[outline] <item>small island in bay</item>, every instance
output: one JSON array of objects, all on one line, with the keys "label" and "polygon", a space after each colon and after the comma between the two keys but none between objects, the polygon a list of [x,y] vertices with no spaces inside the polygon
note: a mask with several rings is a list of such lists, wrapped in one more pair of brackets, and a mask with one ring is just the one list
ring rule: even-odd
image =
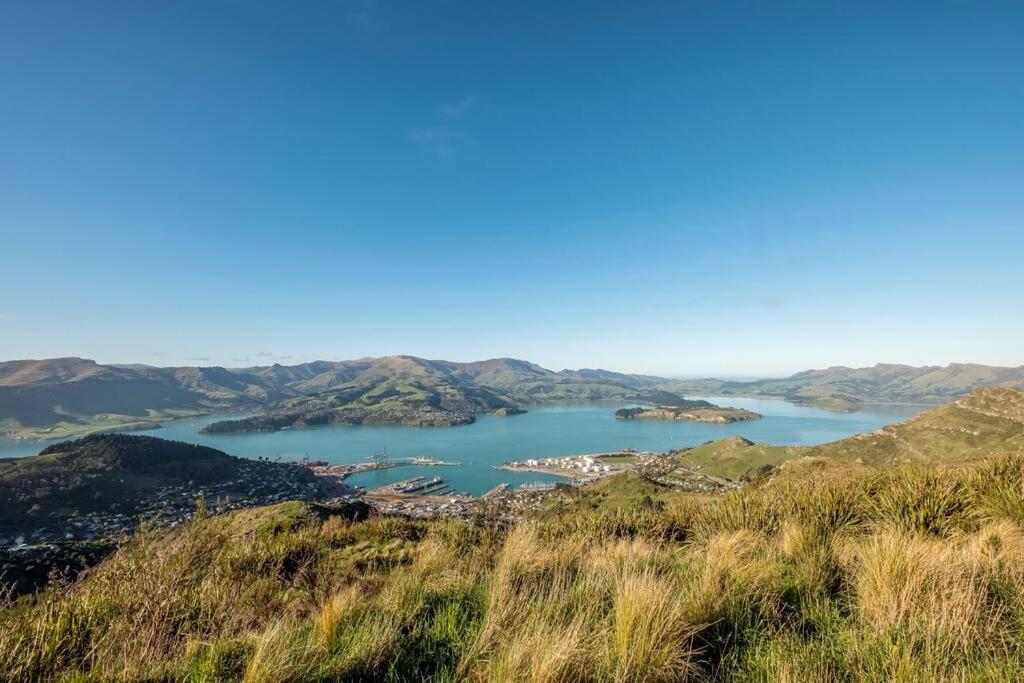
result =
[{"label": "small island in bay", "polygon": [[689,403],[700,404],[691,407],[673,406],[639,407],[619,409],[615,413],[615,417],[619,419],[639,419],[680,420],[723,424],[760,419],[763,415],[749,410],[730,407],[720,407],[705,401],[693,401]]},{"label": "small island in bay", "polygon": [[524,414],[529,411],[518,407],[501,407],[491,412],[492,415],[503,417],[507,417]]}]

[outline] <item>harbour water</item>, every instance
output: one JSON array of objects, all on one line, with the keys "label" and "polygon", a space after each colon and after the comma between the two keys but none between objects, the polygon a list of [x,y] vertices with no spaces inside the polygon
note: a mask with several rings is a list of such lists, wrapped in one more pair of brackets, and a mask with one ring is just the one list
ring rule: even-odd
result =
[{"label": "harbour water", "polygon": [[[750,409],[765,416],[761,420],[723,425],[678,421],[616,419],[613,412],[627,403],[595,402],[534,406],[524,415],[508,417],[482,416],[472,425],[453,427],[367,426],[337,425],[288,430],[272,433],[203,435],[198,430],[219,417],[196,418],[169,423],[158,429],[138,433],[211,446],[240,457],[325,460],[333,464],[368,462],[376,451],[386,448],[391,460],[424,456],[461,464],[452,467],[412,466],[356,474],[349,482],[372,488],[417,476],[442,478],[456,491],[478,495],[505,481],[514,487],[527,483],[559,480],[551,475],[494,470],[493,466],[510,460],[611,451],[628,447],[640,451],[660,451],[685,447],[733,435],[777,445],[808,445],[828,442],[904,420],[928,407],[901,405],[878,405],[850,414],[835,413],[774,400],[724,397],[701,397],[720,405]],[[0,440],[0,458],[37,454],[48,442]]]}]

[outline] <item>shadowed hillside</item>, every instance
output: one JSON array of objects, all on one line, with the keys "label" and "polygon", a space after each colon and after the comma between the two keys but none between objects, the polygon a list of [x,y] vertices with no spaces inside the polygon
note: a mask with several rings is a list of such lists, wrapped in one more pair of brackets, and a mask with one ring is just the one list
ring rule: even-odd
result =
[{"label": "shadowed hillside", "polygon": [[102,434],[50,445],[36,456],[0,461],[0,535],[32,537],[33,533],[46,531],[48,536],[67,530],[70,536],[93,538],[100,536],[99,528],[93,533],[81,523],[91,515],[122,515],[130,518],[144,509],[152,514],[162,508],[156,494],[179,486],[194,492],[192,499],[201,498],[206,487],[217,486],[218,495],[226,499],[243,495],[257,501],[262,486],[290,482],[312,482],[309,472],[288,465],[239,459],[212,448],[151,437],[120,434]]}]

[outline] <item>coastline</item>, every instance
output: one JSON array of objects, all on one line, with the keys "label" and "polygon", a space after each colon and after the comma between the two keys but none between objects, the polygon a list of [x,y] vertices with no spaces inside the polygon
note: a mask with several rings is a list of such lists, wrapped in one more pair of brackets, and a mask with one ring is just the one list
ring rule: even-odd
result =
[{"label": "coastline", "polygon": [[19,444],[38,443],[43,447],[54,442],[76,439],[95,434],[110,433],[129,433],[155,431],[180,422],[202,418],[243,417],[249,414],[245,412],[233,413],[224,413],[211,411],[185,415],[160,417],[152,420],[140,420],[136,422],[113,423],[108,425],[81,425],[82,429],[67,430],[54,434],[39,430],[11,429],[0,434],[0,439]]},{"label": "coastline", "polygon": [[[887,402],[875,401],[859,403],[859,407],[852,411],[844,411],[831,409],[827,407],[804,402],[798,402],[781,396],[746,394],[729,394],[725,395],[703,394],[694,394],[691,398],[698,398],[714,402],[718,400],[727,401],[734,398],[761,400],[781,401],[797,407],[818,409],[829,413],[850,414],[857,413],[872,406],[894,406],[927,407],[933,408],[942,406],[957,400],[963,396],[952,397],[947,401],[938,403],[903,401],[893,401]],[[637,405],[652,405],[641,403]]]},{"label": "coastline", "polygon": [[568,479],[575,478],[578,474],[570,470],[560,469],[550,469],[537,466],[514,467],[506,464],[501,465],[494,465],[491,469],[516,472],[525,472],[558,476]]}]

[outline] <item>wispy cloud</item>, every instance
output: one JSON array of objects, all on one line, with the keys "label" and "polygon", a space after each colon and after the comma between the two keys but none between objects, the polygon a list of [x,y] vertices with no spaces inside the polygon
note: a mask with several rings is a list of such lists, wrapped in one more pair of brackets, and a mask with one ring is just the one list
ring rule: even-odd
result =
[{"label": "wispy cloud", "polygon": [[369,29],[374,27],[375,23],[376,11],[378,4],[376,0],[357,0],[353,3],[353,7],[346,15],[346,19],[350,25],[361,29]]},{"label": "wispy cloud", "polygon": [[0,321],[8,321],[12,319],[11,316],[1,313],[0,314]]},{"label": "wispy cloud", "polygon": [[444,126],[433,126],[415,129],[410,133],[411,140],[419,146],[432,152],[442,158],[449,158],[456,155],[459,151],[474,143],[473,137],[466,130]]},{"label": "wispy cloud", "polygon": [[211,359],[208,357],[186,357],[186,360],[190,361],[199,362],[209,362]]},{"label": "wispy cloud", "polygon": [[479,98],[473,95],[468,95],[457,101],[441,104],[435,109],[439,117],[450,120],[459,119],[467,115],[478,104]]},{"label": "wispy cloud", "polygon": [[465,121],[479,105],[481,99],[474,95],[466,95],[460,99],[440,104],[434,110],[433,123],[412,129],[409,134],[409,139],[419,147],[432,153],[441,158],[451,158],[466,148],[475,144],[475,138],[466,126]]}]

